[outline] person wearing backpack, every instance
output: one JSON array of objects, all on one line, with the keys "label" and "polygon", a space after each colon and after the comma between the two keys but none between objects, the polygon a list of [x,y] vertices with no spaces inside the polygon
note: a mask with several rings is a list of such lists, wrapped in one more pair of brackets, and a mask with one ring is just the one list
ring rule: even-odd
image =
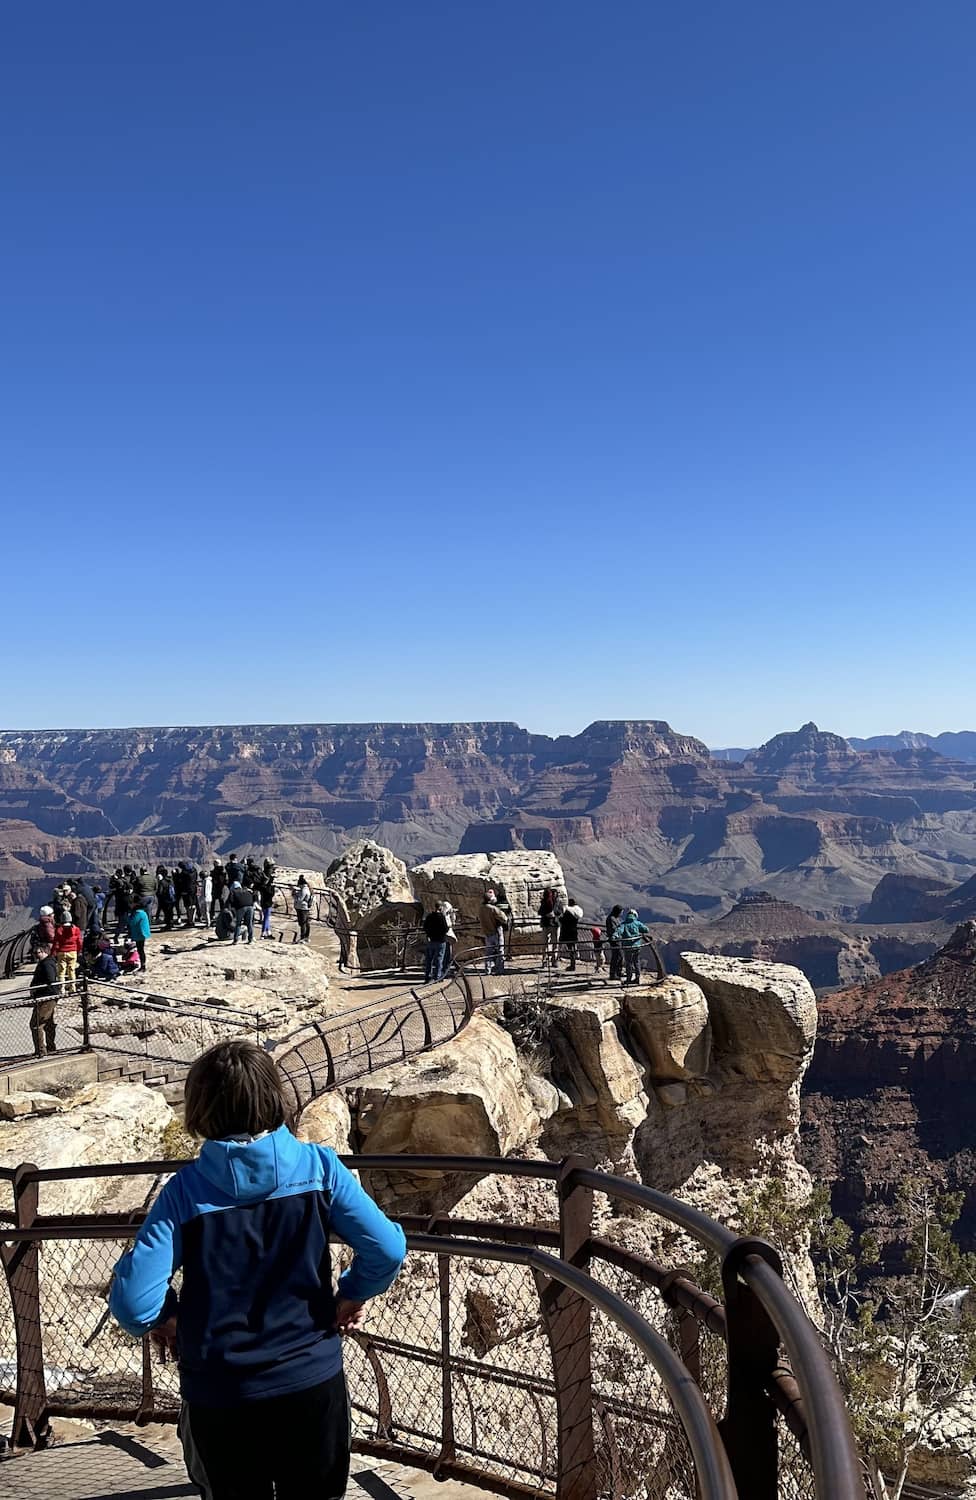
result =
[{"label": "person wearing backpack", "polygon": [[208,914],[208,920],[214,924],[218,911],[225,906],[228,883],[227,871],[221,861],[215,858],[210,874],[211,884],[211,899]]},{"label": "person wearing backpack", "polygon": [[643,941],[649,934],[649,928],[640,921],[636,909],[630,908],[615,934],[622,948],[626,971],[625,984],[640,984],[640,951]]},{"label": "person wearing backpack", "polygon": [[275,875],[273,865],[270,871],[266,868],[258,877],[256,889],[262,912],[262,920],[261,937],[269,939],[273,937],[271,924],[275,887]]},{"label": "person wearing backpack", "polygon": [[144,907],[136,905],[130,912],[127,920],[129,935],[136,947],[139,956],[141,971],[145,972],[147,967],[146,956],[146,941],[151,937],[151,929],[149,917]]},{"label": "person wearing backpack", "polygon": [[605,925],[606,936],[609,949],[609,980],[622,980],[624,967],[623,953],[617,933],[623,919],[623,907],[619,904],[615,904],[607,914]]},{"label": "person wearing backpack", "polygon": [[239,941],[243,926],[246,931],[248,944],[253,943],[254,907],[254,893],[239,882],[234,882],[231,889],[230,905],[234,913],[235,922],[233,940],[233,945]]},{"label": "person wearing backpack", "polygon": [[156,868],[156,895],[157,905],[167,931],[172,931],[175,923],[176,899],[176,892],[174,883],[166,867],[161,865]]},{"label": "person wearing backpack", "polygon": [[294,891],[294,907],[299,926],[299,942],[310,942],[310,916],[312,900],[312,892],[303,873]]},{"label": "person wearing backpack", "polygon": [[575,971],[577,963],[579,932],[579,924],[583,917],[582,908],[575,902],[575,898],[570,897],[559,919],[559,941],[565,949],[569,960],[569,971]]}]

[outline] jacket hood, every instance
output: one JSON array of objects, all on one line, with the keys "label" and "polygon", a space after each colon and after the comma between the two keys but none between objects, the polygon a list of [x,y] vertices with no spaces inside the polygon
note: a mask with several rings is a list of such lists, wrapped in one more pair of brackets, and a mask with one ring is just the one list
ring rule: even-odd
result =
[{"label": "jacket hood", "polygon": [[196,1165],[207,1180],[237,1201],[245,1202],[266,1197],[290,1179],[295,1162],[301,1151],[301,1145],[284,1125],[274,1131],[249,1140],[209,1140],[203,1143]]}]

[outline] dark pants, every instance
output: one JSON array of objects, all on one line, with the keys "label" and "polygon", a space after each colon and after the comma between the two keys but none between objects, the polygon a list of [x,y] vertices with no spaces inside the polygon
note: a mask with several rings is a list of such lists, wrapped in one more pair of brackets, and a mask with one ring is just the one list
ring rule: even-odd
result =
[{"label": "dark pants", "polygon": [[623,950],[626,968],[626,982],[638,983],[640,978],[640,952],[639,948]]},{"label": "dark pants", "polygon": [[195,927],[197,907],[195,898],[187,897],[184,897],[184,904],[186,912],[186,927]]},{"label": "dark pants", "polygon": [[[45,1042],[47,1052],[56,1052],[56,1025],[55,1021],[56,1003],[55,998],[37,1000],[30,1021],[30,1028],[32,1035],[35,1055],[40,1057],[45,1055]],[[42,1043],[42,1030],[44,1038]]]},{"label": "dark pants", "polygon": [[609,979],[621,979],[623,976],[623,953],[620,946],[610,943]]},{"label": "dark pants", "polygon": [[237,910],[235,914],[235,924],[233,942],[238,943],[242,927],[246,929],[248,942],[253,943],[254,906],[246,906]]},{"label": "dark pants", "polygon": [[172,930],[174,926],[175,908],[175,903],[166,901],[168,902],[162,903],[162,915],[167,930]]},{"label": "dark pants", "polygon": [[440,979],[444,973],[446,965],[447,945],[446,941],[428,940],[425,951],[425,982]]},{"label": "dark pants", "polygon": [[310,937],[310,916],[308,911],[297,911],[297,915],[299,930],[299,936],[302,941],[308,941]]},{"label": "dark pants", "polygon": [[135,941],[136,948],[140,958],[141,970],[145,972],[147,965],[146,963],[145,938],[137,938]]},{"label": "dark pants", "polygon": [[207,1408],[191,1402],[183,1405],[179,1428],[188,1475],[206,1500],[340,1500],[348,1482],[350,1447],[350,1416],[344,1376],[341,1372],[328,1381],[306,1390],[261,1401],[245,1402],[230,1408]]},{"label": "dark pants", "polygon": [[127,928],[127,919],[129,914],[130,908],[127,904],[120,905],[116,903],[116,924],[115,937],[119,938]]}]

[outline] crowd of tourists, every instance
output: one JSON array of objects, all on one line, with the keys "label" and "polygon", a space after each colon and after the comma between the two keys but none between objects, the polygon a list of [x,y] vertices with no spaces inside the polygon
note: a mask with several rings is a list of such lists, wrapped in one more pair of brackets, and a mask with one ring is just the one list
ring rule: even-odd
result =
[{"label": "crowd of tourists", "polygon": [[[119,866],[105,885],[78,878],[59,883],[41,909],[32,933],[31,957],[35,965],[30,987],[34,1005],[30,1026],[36,1056],[56,1052],[56,1001],[78,991],[82,977],[111,983],[122,974],[147,972],[147,946],[155,924],[158,930],[210,927],[218,940],[253,943],[259,913],[261,938],[272,938],[271,919],[276,886],[276,865],[267,858],[260,867],[250,856],[242,861],[232,854],[225,862],[219,859],[203,872],[186,860],[174,866]],[[297,941],[308,943],[314,896],[304,874],[293,889],[293,903],[298,926]]]},{"label": "crowd of tourists", "polygon": [[[616,904],[607,913],[603,923],[586,926],[583,909],[572,895],[566,896],[557,888],[545,887],[537,910],[542,938],[541,967],[556,970],[564,959],[569,973],[576,970],[582,947],[591,949],[595,971],[607,969],[609,979],[628,984],[640,983],[640,951],[650,933],[635,909]],[[506,956],[511,954],[515,922],[503,883],[499,881],[487,886],[478,913],[478,926],[484,947],[484,973],[500,975],[506,972]],[[425,984],[445,978],[454,966],[457,946],[456,910],[443,899],[421,919],[425,938]]]}]

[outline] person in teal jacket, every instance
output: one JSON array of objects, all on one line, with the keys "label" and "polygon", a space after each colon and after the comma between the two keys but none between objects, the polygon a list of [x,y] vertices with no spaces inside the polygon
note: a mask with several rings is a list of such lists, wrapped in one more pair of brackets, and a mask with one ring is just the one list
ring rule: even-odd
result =
[{"label": "person in teal jacket", "polygon": [[[150,1333],[161,1348],[177,1352],[183,1404],[179,1427],[188,1473],[206,1500],[338,1500],[346,1487],[350,1448],[349,1414],[340,1335],[362,1326],[365,1301],[387,1290],[399,1272],[406,1251],[403,1230],[386,1217],[329,1147],[298,1141],[289,1128],[280,1077],[271,1056],[250,1040],[221,1041],[195,1061],[184,1088],[187,1131],[204,1139],[200,1154],[169,1179],[137,1234],[133,1248],[115,1266],[109,1308],[122,1327],[136,1338]],[[353,1250],[352,1262],[333,1288],[331,1258],[333,1235]],[[170,1284],[179,1268],[183,1274],[179,1296]]]},{"label": "person in teal jacket", "polygon": [[625,968],[624,984],[640,984],[640,952],[642,944],[649,934],[649,928],[640,921],[636,909],[631,908],[617,928],[613,940],[619,943],[623,953]]},{"label": "person in teal jacket", "polygon": [[146,972],[146,942],[151,934],[150,920],[145,910],[138,906],[130,910],[126,918],[129,934],[136,946],[140,959],[141,971]]}]

